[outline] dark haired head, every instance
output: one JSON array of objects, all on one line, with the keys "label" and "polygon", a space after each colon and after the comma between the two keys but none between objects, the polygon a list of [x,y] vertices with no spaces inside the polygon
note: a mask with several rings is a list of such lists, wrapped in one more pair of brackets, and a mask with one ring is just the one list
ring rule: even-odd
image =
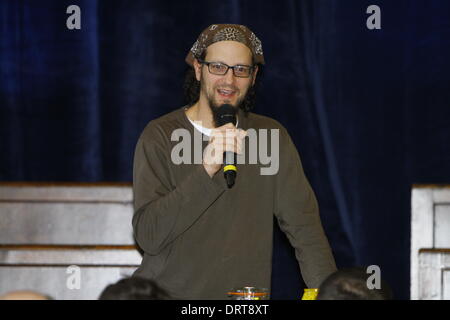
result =
[{"label": "dark haired head", "polygon": [[366,269],[360,268],[350,268],[346,269],[343,269],[336,272],[331,275],[321,284],[317,298],[317,300],[388,300],[392,299],[392,293],[390,287],[385,281],[381,280],[381,284],[380,289],[370,289],[367,284],[367,281],[371,274],[366,272]]},{"label": "dark haired head", "polygon": [[[189,108],[198,101],[200,96],[201,82],[197,81],[194,68],[189,66],[186,71],[185,76],[183,88],[184,92],[184,102]],[[258,75],[256,78],[255,84],[249,88],[247,93],[243,101],[239,106],[246,114],[253,109],[255,104],[256,98],[256,91],[259,85],[263,70],[262,66],[258,64]],[[198,60],[204,60],[207,53],[207,49],[198,57],[195,58]],[[252,59],[253,66],[256,64],[253,57]]]},{"label": "dark haired head", "polygon": [[169,299],[168,294],[155,283],[148,279],[136,277],[122,279],[114,284],[107,286],[100,295],[99,300],[158,300]]}]

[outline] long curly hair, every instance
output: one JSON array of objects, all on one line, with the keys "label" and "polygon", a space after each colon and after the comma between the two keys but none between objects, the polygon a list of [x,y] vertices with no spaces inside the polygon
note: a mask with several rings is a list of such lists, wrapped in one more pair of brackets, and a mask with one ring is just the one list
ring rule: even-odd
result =
[{"label": "long curly hair", "polygon": [[[196,78],[195,71],[193,67],[189,66],[185,73],[185,77],[183,86],[184,96],[184,101],[189,108],[198,101],[200,96],[200,92],[201,86],[200,82]],[[246,96],[239,107],[246,113],[250,112],[254,108],[256,100],[256,92],[260,85],[260,80],[262,75],[263,67],[258,63],[258,74],[255,81],[254,85],[249,88],[247,92]],[[195,58],[198,60],[204,60],[206,56],[206,50],[198,57]],[[253,60],[253,65],[255,65],[254,57]]]}]

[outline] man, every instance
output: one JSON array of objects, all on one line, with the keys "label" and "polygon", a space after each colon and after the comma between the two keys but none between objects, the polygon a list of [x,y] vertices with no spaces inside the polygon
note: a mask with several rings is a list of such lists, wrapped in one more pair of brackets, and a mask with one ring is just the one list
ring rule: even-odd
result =
[{"label": "man", "polygon": [[165,300],[170,299],[166,292],[162,289],[155,283],[151,280],[143,278],[137,277],[133,277],[131,278],[124,278],[113,284],[108,285],[102,292],[99,297],[99,300]]},{"label": "man", "polygon": [[[321,224],[315,196],[304,174],[299,156],[285,128],[275,120],[249,112],[254,94],[253,86],[264,59],[261,42],[245,25],[212,25],[203,31],[186,57],[186,62],[193,68],[191,73],[193,78],[187,91],[191,100],[188,105],[150,122],[144,130],[136,146],[134,168],[135,213],[133,217],[134,234],[137,242],[144,252],[142,264],[134,275],[152,279],[177,299],[226,299],[229,289],[247,286],[270,288],[272,248],[273,214],[295,249],[303,277],[309,287],[317,288],[325,278],[337,269]],[[229,188],[221,171],[224,151],[231,151],[240,155],[251,152],[251,148],[246,142],[250,130],[270,129],[278,139],[270,142],[269,150],[276,151],[278,167],[270,173],[262,174],[263,162],[238,164],[238,174],[233,187]],[[174,161],[174,152],[179,142],[173,133],[181,129],[193,136],[201,134],[205,139],[201,146],[203,157],[200,162],[189,163]],[[218,110],[225,104],[233,105],[237,113],[236,125],[230,123],[217,127]],[[194,140],[192,150],[183,150],[183,158],[199,147]]]},{"label": "man", "polygon": [[9,292],[1,296],[0,295],[0,300],[49,300],[53,299],[51,298],[50,297],[34,291],[24,290],[22,291],[15,291]]},{"label": "man", "polygon": [[359,268],[355,267],[340,270],[327,277],[320,287],[318,293],[317,300],[392,300],[392,292],[390,287],[384,279],[380,279],[380,287],[369,288],[368,283],[369,279],[369,275],[366,271],[366,268]]}]

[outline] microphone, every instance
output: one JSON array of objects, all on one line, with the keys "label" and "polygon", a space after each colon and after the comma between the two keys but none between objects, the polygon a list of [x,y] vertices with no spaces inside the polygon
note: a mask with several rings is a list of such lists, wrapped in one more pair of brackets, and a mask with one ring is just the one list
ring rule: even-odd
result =
[{"label": "microphone", "polygon": [[[229,151],[225,151],[223,157],[224,167],[223,172],[224,170],[224,177],[227,183],[228,188],[232,188],[235,182],[237,171],[236,162],[237,164],[237,157],[236,153]],[[236,108],[229,104],[223,104],[218,108],[216,120],[218,127],[222,126],[228,123],[232,123],[236,126]]]}]

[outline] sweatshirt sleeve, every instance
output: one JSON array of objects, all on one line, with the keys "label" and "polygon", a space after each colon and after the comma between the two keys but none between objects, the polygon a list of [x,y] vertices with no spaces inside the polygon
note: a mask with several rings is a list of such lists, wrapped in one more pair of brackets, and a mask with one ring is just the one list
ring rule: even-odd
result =
[{"label": "sweatshirt sleeve", "polygon": [[147,254],[156,255],[167,245],[188,229],[226,189],[209,176],[201,163],[188,165],[190,170],[183,181],[176,182],[172,180],[170,150],[164,144],[164,139],[158,130],[146,130],[138,140],[134,157],[133,177],[134,213],[132,221],[134,236],[138,244]]},{"label": "sweatshirt sleeve", "polygon": [[318,204],[314,193],[304,173],[299,155],[286,129],[282,128],[280,131],[280,164],[279,171],[276,177],[275,208],[275,213],[280,227],[287,236],[291,244],[295,249],[296,257],[298,261],[303,278],[309,288],[318,288],[322,282],[327,276],[336,271],[336,267],[333,255],[320,220]]}]

